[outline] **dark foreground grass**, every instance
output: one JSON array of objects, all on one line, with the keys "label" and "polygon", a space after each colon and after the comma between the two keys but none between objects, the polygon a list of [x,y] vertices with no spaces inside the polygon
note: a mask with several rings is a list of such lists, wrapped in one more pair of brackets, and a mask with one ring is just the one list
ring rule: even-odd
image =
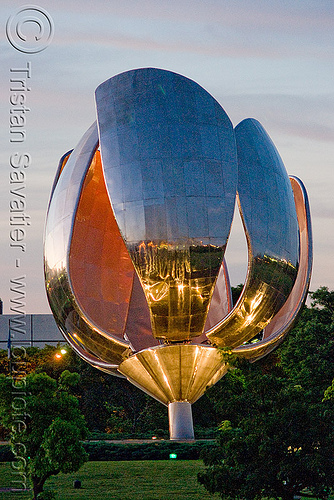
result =
[{"label": "dark foreground grass", "polygon": [[[57,492],[57,500],[144,500],[173,500],[177,499],[192,500],[219,500],[219,495],[209,495],[203,487],[197,483],[197,473],[204,468],[203,462],[199,460],[176,460],[160,461],[131,461],[87,462],[76,474],[61,474],[52,478],[45,484]],[[9,463],[0,463],[0,488],[11,486],[13,475]],[[0,500],[27,500],[31,498],[31,493],[27,492],[21,493],[0,492]],[[77,478],[82,484],[82,489],[73,489],[73,483]]]}]

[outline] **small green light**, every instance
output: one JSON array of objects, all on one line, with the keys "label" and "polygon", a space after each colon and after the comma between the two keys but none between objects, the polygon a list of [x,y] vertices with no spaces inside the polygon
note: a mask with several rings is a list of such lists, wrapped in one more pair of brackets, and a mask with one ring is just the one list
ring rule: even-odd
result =
[{"label": "small green light", "polygon": [[173,453],[171,453],[170,455],[169,453],[169,458],[172,459],[176,459],[177,458],[177,454]]}]

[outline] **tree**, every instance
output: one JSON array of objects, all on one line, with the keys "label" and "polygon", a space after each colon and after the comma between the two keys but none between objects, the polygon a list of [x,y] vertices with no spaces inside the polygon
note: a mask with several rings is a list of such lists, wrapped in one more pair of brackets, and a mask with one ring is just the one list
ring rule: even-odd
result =
[{"label": "tree", "polygon": [[242,292],[244,285],[241,283],[235,287],[231,287],[232,297],[232,301],[234,306],[236,304]]},{"label": "tree", "polygon": [[325,401],[332,400],[334,401],[334,378],[331,385],[326,390],[324,394],[324,399]]},{"label": "tree", "polygon": [[334,457],[332,444],[334,437],[334,412],[331,383],[334,377],[334,343],[333,324],[329,322],[331,305],[334,300],[334,294],[325,290],[327,303],[319,303],[319,293],[313,292],[313,306],[305,310],[298,324],[278,350],[265,358],[253,364],[241,360],[208,395],[212,397],[224,420],[220,427],[217,448],[203,457],[207,469],[199,475],[199,480],[211,493],[218,492],[225,498],[244,498],[248,500],[264,497],[281,498],[285,500],[291,500],[305,489],[318,498],[327,498],[334,485]]},{"label": "tree", "polygon": [[[23,348],[14,347],[12,354],[12,374],[14,378],[23,377],[31,373],[45,373],[54,379],[58,380],[64,370],[80,373],[80,383],[71,391],[78,399],[81,412],[84,414],[89,431],[108,432],[114,432],[113,427],[108,420],[116,415],[109,408],[114,407],[122,407],[122,417],[118,422],[123,424],[117,427],[118,433],[143,434],[156,434],[156,430],[162,428],[168,430],[168,419],[165,407],[122,378],[115,377],[96,369],[84,361],[68,346],[61,345],[53,346],[46,345],[43,349],[32,347]],[[6,375],[10,374],[7,351],[0,349],[0,373]],[[5,438],[4,430],[0,428],[0,437]],[[60,356],[62,348],[66,348],[66,354]]]},{"label": "tree", "polygon": [[58,382],[44,373],[31,373],[26,377],[15,381],[9,377],[0,376],[0,415],[3,425],[11,430],[11,446],[18,460],[17,469],[29,476],[33,485],[34,500],[43,489],[46,479],[61,472],[66,473],[78,470],[88,458],[81,442],[87,435],[86,423],[80,411],[77,398],[71,394],[71,390],[79,381],[79,375],[65,370],[61,375]]},{"label": "tree", "polygon": [[314,292],[310,294],[313,300],[312,303],[312,308],[323,312],[323,321],[334,322],[334,291],[329,291],[328,287],[323,286]]}]

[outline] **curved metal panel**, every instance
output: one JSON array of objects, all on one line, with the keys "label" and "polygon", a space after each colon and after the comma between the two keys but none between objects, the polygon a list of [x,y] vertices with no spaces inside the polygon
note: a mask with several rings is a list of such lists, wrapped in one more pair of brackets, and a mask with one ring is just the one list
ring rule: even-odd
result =
[{"label": "curved metal panel", "polygon": [[208,314],[207,316],[203,333],[198,337],[192,340],[192,344],[208,344],[209,342],[206,334],[208,330],[218,324],[232,309],[232,296],[229,276],[226,262],[224,257],[217,279],[210,303]]},{"label": "curved metal panel", "polygon": [[70,150],[63,155],[59,161],[58,167],[56,173],[51,191],[50,196],[50,200],[51,200],[55,188],[58,182],[60,175],[62,172],[70,156],[73,151],[73,150],[74,149]]},{"label": "curved metal panel", "polygon": [[113,375],[121,378],[125,378],[118,370],[118,364],[108,363],[93,355],[89,353],[87,349],[82,348],[79,344],[73,342],[71,337],[68,335],[66,330],[62,330],[62,328],[58,325],[65,339],[68,343],[79,356],[85,361],[94,367],[100,370]]},{"label": "curved metal panel", "polygon": [[151,313],[153,335],[166,341],[188,340],[202,333],[213,288],[221,265],[232,220],[236,193],[237,167],[235,141],[232,125],[225,112],[212,96],[194,82],[178,74],[152,68],[145,68],[120,74],[101,84],[96,91],[96,100],[102,158],[106,180],[116,220],[144,289]]},{"label": "curved metal panel", "polygon": [[208,340],[219,346],[235,347],[251,339],[267,325],[287,300],[296,279],[298,264],[298,231],[297,218],[291,185],[280,156],[271,140],[259,122],[253,119],[245,119],[235,129],[237,143],[239,171],[238,186],[239,207],[246,234],[248,246],[248,270],[244,289],[236,305],[229,315],[207,333]]},{"label": "curved metal panel", "polygon": [[132,351],[139,351],[146,348],[156,346],[158,342],[153,336],[149,309],[143,289],[136,272],[135,271],[130,302],[125,331],[126,333],[125,337],[129,340]]},{"label": "curved metal panel", "polygon": [[193,403],[204,393],[206,389],[218,381],[227,372],[227,367],[222,360],[220,352],[211,346],[178,344],[178,345],[159,346],[141,351],[122,362],[119,367],[119,371],[128,378],[130,382],[137,386],[164,404],[176,401],[186,401]]},{"label": "curved metal panel", "polygon": [[73,292],[80,309],[90,321],[100,329],[115,337],[123,339],[129,306],[134,273],[133,266],[113,215],[105,185],[100,156],[100,152],[96,151],[85,177],[80,196],[75,212],[68,261],[68,271]]},{"label": "curved metal panel", "polygon": [[312,233],[310,211],[307,193],[305,188],[301,180],[293,176],[289,176],[293,190],[298,220],[299,230],[299,236],[300,260],[297,277],[293,288],[287,301],[264,330],[263,340],[254,344],[237,347],[233,352],[254,361],[266,355],[279,345],[294,325],[300,311],[306,299],[311,276],[313,254],[312,247]]},{"label": "curved metal panel", "polygon": [[220,322],[232,309],[232,297],[230,281],[226,262],[224,257],[222,266],[221,266],[210,304],[209,310],[205,325],[204,331],[206,332],[212,328]]},{"label": "curved metal panel", "polygon": [[44,250],[45,254],[45,274],[46,286],[49,303],[57,323],[61,331],[80,355],[84,352],[97,358],[109,366],[120,362],[128,349],[129,344],[121,338],[114,337],[109,333],[100,329],[89,320],[79,306],[73,292],[69,274],[69,255],[73,225],[75,220],[77,208],[84,183],[85,176],[92,162],[98,143],[98,136],[95,122],[86,133],[70,156],[60,175],[52,194],[47,215]]}]

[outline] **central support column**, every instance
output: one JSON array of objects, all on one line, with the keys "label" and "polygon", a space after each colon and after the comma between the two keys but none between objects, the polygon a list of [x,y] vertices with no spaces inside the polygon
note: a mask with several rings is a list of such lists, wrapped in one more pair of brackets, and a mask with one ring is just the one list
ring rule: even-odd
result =
[{"label": "central support column", "polygon": [[192,414],[191,404],[187,401],[178,401],[176,402],[172,402],[168,404],[169,425],[170,435],[170,440],[194,440],[194,434]]}]

